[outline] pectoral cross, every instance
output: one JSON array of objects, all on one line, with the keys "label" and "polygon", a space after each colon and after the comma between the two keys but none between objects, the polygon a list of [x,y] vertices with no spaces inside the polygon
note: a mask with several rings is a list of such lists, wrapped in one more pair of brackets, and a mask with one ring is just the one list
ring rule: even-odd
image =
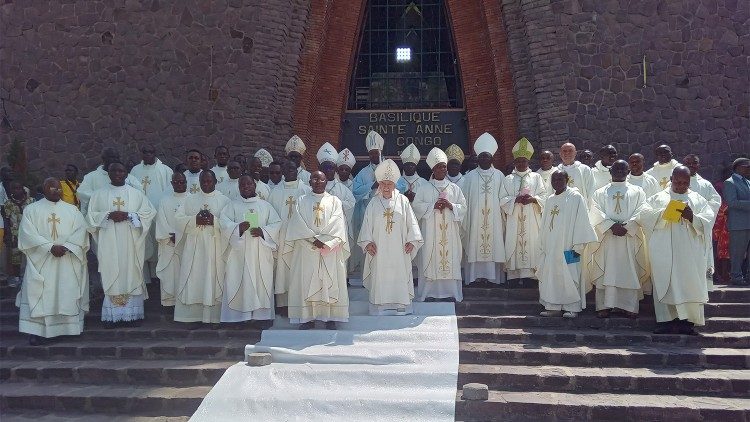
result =
[{"label": "pectoral cross", "polygon": [[552,217],[550,224],[550,231],[553,229],[555,217],[558,215],[560,211],[558,205],[555,205],[551,211],[550,210],[550,214]]},{"label": "pectoral cross", "polygon": [[386,218],[386,233],[390,234],[392,232],[394,223],[393,219],[394,213],[392,209],[391,208],[387,208],[382,216]]},{"label": "pectoral cross", "polygon": [[141,184],[142,182],[144,192],[146,192],[149,184],[150,185],[152,183],[149,177],[150,176],[146,176],[141,180]]},{"label": "pectoral cross", "polygon": [[293,196],[289,196],[285,203],[288,207],[288,218],[291,218],[292,214],[292,207],[296,204],[296,200],[293,199]]},{"label": "pectoral cross", "polygon": [[318,228],[322,223],[322,215],[321,215],[324,209],[324,208],[320,206],[320,202],[317,202],[313,207],[313,211],[315,214],[315,218],[314,223]]},{"label": "pectoral cross", "polygon": [[574,179],[571,177],[569,178],[567,183],[568,187],[574,187]]},{"label": "pectoral cross", "polygon": [[52,228],[51,233],[52,240],[57,240],[58,236],[57,228],[56,225],[62,221],[56,216],[56,213],[52,213],[50,217],[49,217],[47,221],[52,224]]},{"label": "pectoral cross", "polygon": [[121,207],[125,205],[125,203],[119,196],[113,201],[112,205],[117,207],[117,211],[121,211]]},{"label": "pectoral cross", "polygon": [[612,198],[616,201],[615,210],[614,208],[615,213],[621,213],[622,209],[621,208],[620,200],[625,198],[625,197],[621,192],[617,192]]}]

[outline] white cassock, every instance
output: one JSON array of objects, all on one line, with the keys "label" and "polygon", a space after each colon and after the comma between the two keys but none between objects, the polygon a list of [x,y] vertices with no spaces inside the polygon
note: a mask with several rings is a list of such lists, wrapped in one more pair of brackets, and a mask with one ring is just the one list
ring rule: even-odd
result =
[{"label": "white cassock", "polygon": [[660,164],[659,162],[655,162],[652,168],[644,172],[655,178],[659,184],[661,190],[667,188],[671,178],[672,172],[676,166],[681,164],[677,161],[673,159],[668,162],[664,164]]},{"label": "white cassock", "polygon": [[[539,260],[540,244],[540,232],[542,213],[548,194],[545,187],[545,183],[540,174],[528,170],[520,173],[515,170],[504,179],[500,202],[505,214],[506,225],[505,232],[506,268],[509,279],[524,278],[536,278],[535,271]],[[527,192],[538,202],[524,205],[515,202],[515,198],[523,192]]]},{"label": "white cassock", "polygon": [[[63,335],[78,335],[83,331],[84,321],[84,313],[89,310],[89,288],[86,255],[89,245],[86,221],[77,207],[61,200],[54,202],[42,199],[25,207],[19,228],[18,246],[27,258],[23,282],[16,298],[16,306],[20,308],[19,321],[19,331],[25,333],[48,338]],[[54,257],[50,251],[53,245],[62,245],[69,250],[61,257]]]},{"label": "white cassock", "polygon": [[275,188],[271,192],[269,201],[276,211],[281,220],[281,225],[278,236],[279,242],[276,254],[275,282],[274,285],[276,295],[276,304],[281,307],[287,306],[288,302],[287,297],[290,269],[286,262],[278,257],[285,252],[284,251],[287,246],[282,239],[285,239],[287,227],[297,205],[299,197],[311,192],[310,186],[299,180],[289,182],[282,182]]},{"label": "white cassock", "polygon": [[554,192],[551,185],[551,175],[558,169],[554,166],[547,170],[539,169],[535,171],[542,177],[544,185],[546,194],[548,195]]},{"label": "white cassock", "polygon": [[[200,183],[200,175],[202,172],[200,169],[197,173],[193,173],[189,170],[185,170],[184,174],[186,178],[187,193],[192,194],[201,192]],[[217,184],[219,183],[217,178]]]},{"label": "white cassock", "polygon": [[481,278],[486,279],[491,283],[500,284],[505,282],[504,264],[506,257],[504,224],[505,220],[500,200],[505,177],[502,172],[492,167],[486,170],[477,167],[462,178],[461,190],[464,195],[467,206],[466,214],[461,222],[463,243],[466,260],[464,264],[464,278],[467,285]]},{"label": "white cassock", "polygon": [[[158,209],[161,198],[172,193],[171,179],[174,171],[168,166],[164,165],[158,158],[153,165],[147,165],[142,162],[133,167],[130,174],[139,180],[146,195],[154,208]],[[148,272],[144,274],[146,282],[150,282],[151,277],[156,277],[156,268],[158,255],[157,244],[155,238],[155,223],[149,231],[146,243],[145,259],[150,265],[145,267]]]},{"label": "white cassock", "polygon": [[[600,242],[592,244],[592,261],[586,269],[585,282],[589,284],[587,291],[593,283],[596,287],[596,310],[616,308],[635,313],[639,311],[639,300],[643,298],[642,286],[648,279],[648,264],[642,229],[637,222],[637,218],[643,207],[646,197],[642,189],[624,182],[612,182],[596,191],[592,197],[592,204],[589,216]],[[616,236],[609,230],[614,223],[624,223],[628,233],[624,236]]]},{"label": "white cassock", "polygon": [[[85,175],[81,183],[76,192],[76,194],[81,204],[81,209],[84,214],[87,212],[90,199],[96,191],[112,184],[107,171],[103,170],[103,167],[100,165],[93,171]],[[131,174],[129,174],[126,179],[125,184],[142,191],[143,190],[140,182],[136,177]]]},{"label": "white cassock", "polygon": [[[432,189],[431,183],[416,173],[410,176],[402,175],[396,183],[396,189],[403,194],[410,190],[416,194],[420,190],[425,188]],[[418,264],[420,260],[420,253],[417,252],[412,261],[412,272],[414,277],[417,277],[418,273]]]},{"label": "white cassock", "polygon": [[[326,191],[330,194],[337,197],[341,201],[347,223],[347,231],[352,232],[351,220],[352,222],[354,208],[356,204],[356,201],[351,190],[346,187],[341,183],[335,180],[327,182]],[[354,243],[354,239],[350,234],[350,244]]]},{"label": "white cassock", "polygon": [[227,166],[219,166],[217,165],[213,167],[209,170],[213,171],[216,177],[217,184],[221,183],[229,178],[227,170]]},{"label": "white cassock", "polygon": [[[290,269],[288,293],[288,313],[291,323],[304,323],[316,320],[346,322],[349,317],[349,304],[346,277],[346,261],[350,253],[343,210],[340,200],[334,196],[325,192],[321,194],[309,193],[300,198],[287,227],[284,252],[280,259],[286,262]],[[315,240],[321,241],[327,247],[322,250],[312,246]]]},{"label": "white cassock", "polygon": [[663,189],[659,184],[657,180],[652,176],[644,172],[640,175],[637,176],[630,174],[627,176],[626,181],[631,184],[639,187],[643,189],[647,199],[648,198],[657,193]]},{"label": "white cassock", "polygon": [[173,193],[171,195],[163,197],[158,206],[155,228],[155,236],[158,246],[158,259],[156,269],[156,273],[160,281],[161,299],[162,306],[175,306],[175,291],[180,269],[180,257],[176,252],[175,245],[172,241],[171,234],[178,232],[178,225],[176,219],[178,213],[181,212],[188,195],[187,193]]},{"label": "white cassock", "polygon": [[586,200],[587,207],[590,196],[594,193],[594,180],[591,168],[586,165],[579,162],[580,161],[576,161],[570,165],[565,165],[561,162],[557,167],[558,169],[566,171],[569,177],[568,186],[577,188],[579,192]]},{"label": "white cassock", "polygon": [[[131,321],[144,318],[143,302],[147,294],[143,277],[143,269],[145,261],[145,240],[152,222],[156,215],[156,211],[141,190],[127,185],[110,186],[96,191],[90,200],[87,216],[90,231],[95,239],[103,290],[105,295],[102,310],[102,321],[116,322],[121,321]],[[128,220],[116,223],[106,217],[113,211],[128,211]]]},{"label": "white cassock", "polygon": [[[230,245],[226,257],[225,285],[221,313],[221,322],[238,322],[252,320],[271,320],[275,319],[273,275],[273,251],[277,249],[278,237],[281,221],[273,207],[267,202],[257,197],[231,201],[223,210],[221,216],[221,227],[223,236]],[[239,224],[246,220],[249,212],[257,215],[258,226],[263,232],[263,237],[253,237],[249,229],[239,236]]]},{"label": "white cassock", "polygon": [[238,183],[239,179],[232,179],[227,177],[224,181],[216,185],[215,189],[231,200],[237,200],[241,198],[239,187]]},{"label": "white cassock", "polygon": [[595,165],[592,169],[592,175],[594,180],[594,184],[591,192],[592,196],[594,192],[600,188],[603,187],[612,182],[612,178],[610,172],[610,168],[603,165],[599,159],[595,164]]},{"label": "white cassock", "polygon": [[[180,322],[193,322],[216,323],[220,322],[221,302],[223,296],[225,263],[224,253],[228,246],[226,239],[222,238],[220,224],[221,210],[231,201],[217,190],[210,193],[199,192],[188,196],[183,207],[176,215],[177,230],[176,234],[177,252],[180,257],[180,271],[175,293],[176,304],[175,305],[174,320]],[[196,226],[196,216],[200,210],[208,210],[215,217],[213,226]]]},{"label": "white cassock", "polygon": [[[462,247],[460,235],[460,225],[466,213],[466,201],[460,187],[446,179],[440,180],[432,180],[429,186],[417,193],[412,205],[415,215],[420,221],[420,227],[425,244],[422,249],[416,300],[423,301],[427,298],[448,298],[453,297],[457,301],[462,301],[461,271]],[[434,206],[441,194],[452,204],[453,209],[435,210]]]},{"label": "white cassock", "polygon": [[[365,260],[363,272],[363,285],[369,291],[370,315],[393,315],[394,311],[407,314],[413,313],[412,304],[414,294],[412,262],[423,242],[419,225],[410,205],[408,198],[395,190],[390,200],[378,195],[371,199],[366,209],[362,226],[357,243],[364,250],[369,243],[375,243],[377,250],[376,256],[372,256],[365,252]],[[405,254],[404,247],[409,242],[415,247],[410,254]]]},{"label": "white cassock", "polygon": [[568,188],[559,195],[553,194],[547,198],[541,223],[541,251],[536,275],[539,282],[540,303],[549,311],[559,311],[580,312],[585,306],[585,288],[581,280],[581,267],[580,262],[567,263],[564,252],[573,250],[581,255],[586,244],[597,241],[596,234],[590,224],[587,209],[586,201],[577,189]]},{"label": "white cassock", "polygon": [[[361,169],[354,178],[352,191],[356,201],[355,207],[353,213],[351,227],[353,232],[352,238],[357,240],[359,231],[361,227],[365,211],[370,200],[376,194],[376,189],[371,189],[376,180],[374,173],[376,165],[370,164]],[[362,277],[362,272],[365,258],[361,248],[353,248],[348,267],[348,277],[353,284],[358,284]]]},{"label": "white cassock", "polygon": [[[714,187],[712,183],[697,174],[691,177],[690,184],[690,190],[694,191],[702,196],[708,202],[709,206],[714,214],[714,219],[710,221],[711,230],[713,230],[715,219],[721,206],[722,199]],[[709,291],[714,291],[713,278],[714,261],[713,244],[713,240],[712,236],[705,237],[707,271],[706,276],[707,287]]]},{"label": "white cassock", "polygon": [[[652,273],[654,305],[657,322],[666,322],[674,319],[687,320],[697,325],[705,325],[704,306],[708,299],[705,277],[706,268],[705,249],[705,238],[712,235],[710,226],[715,217],[707,201],[699,194],[690,190],[684,194],[679,194],[669,190],[662,191],[648,199],[639,218],[640,223],[646,231],[650,232],[649,240],[649,249]],[[662,215],[671,199],[687,203],[694,212],[693,223],[681,218],[677,224],[663,220]]]}]

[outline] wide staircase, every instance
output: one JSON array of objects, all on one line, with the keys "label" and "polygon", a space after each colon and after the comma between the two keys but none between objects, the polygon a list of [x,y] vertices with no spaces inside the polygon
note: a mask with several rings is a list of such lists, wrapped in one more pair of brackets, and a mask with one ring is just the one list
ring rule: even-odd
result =
[{"label": "wide staircase", "polygon": [[[465,288],[465,301],[457,305],[460,342],[460,363],[455,419],[466,421],[493,420],[720,420],[724,422],[750,420],[750,289],[722,287],[711,293],[711,303],[706,306],[707,323],[700,336],[652,335],[653,310],[648,297],[642,304],[641,317],[636,320],[622,318],[598,319],[589,311],[575,319],[541,318],[535,289]],[[47,421],[72,419],[86,421],[151,420],[186,421],[227,367],[242,359],[244,346],[259,340],[260,331],[244,327],[226,327],[189,330],[163,314],[153,288],[146,306],[147,319],[140,327],[105,329],[99,321],[100,300],[94,300],[83,336],[63,339],[44,346],[28,346],[27,337],[17,332],[18,312],[14,305],[15,289],[3,285],[0,296],[0,421]],[[488,401],[463,401],[461,387],[472,382],[487,384],[490,389]]]}]

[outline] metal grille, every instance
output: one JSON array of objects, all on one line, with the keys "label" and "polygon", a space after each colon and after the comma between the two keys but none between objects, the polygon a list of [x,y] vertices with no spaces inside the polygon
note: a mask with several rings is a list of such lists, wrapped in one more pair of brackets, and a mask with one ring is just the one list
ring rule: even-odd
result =
[{"label": "metal grille", "polygon": [[450,29],[443,0],[369,0],[351,87],[348,105],[349,110],[414,109],[431,109],[459,108],[463,107],[458,67]]}]

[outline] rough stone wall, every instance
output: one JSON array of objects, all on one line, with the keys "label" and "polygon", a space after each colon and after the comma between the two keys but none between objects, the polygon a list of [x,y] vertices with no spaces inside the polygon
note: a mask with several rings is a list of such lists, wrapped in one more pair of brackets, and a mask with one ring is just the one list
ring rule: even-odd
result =
[{"label": "rough stone wall", "polygon": [[32,172],[59,175],[65,163],[75,162],[85,171],[95,167],[102,144],[116,144],[124,160],[139,158],[137,147],[144,143],[156,143],[161,158],[170,165],[179,161],[187,148],[198,146],[212,157],[215,145],[229,145],[232,153],[250,154],[262,146],[278,153],[291,135],[298,60],[302,46],[309,6],[307,0],[121,0],[91,1],[40,0],[9,2],[0,6],[0,90],[13,130],[1,129],[0,152],[4,157],[11,139],[20,138],[26,142]]}]

